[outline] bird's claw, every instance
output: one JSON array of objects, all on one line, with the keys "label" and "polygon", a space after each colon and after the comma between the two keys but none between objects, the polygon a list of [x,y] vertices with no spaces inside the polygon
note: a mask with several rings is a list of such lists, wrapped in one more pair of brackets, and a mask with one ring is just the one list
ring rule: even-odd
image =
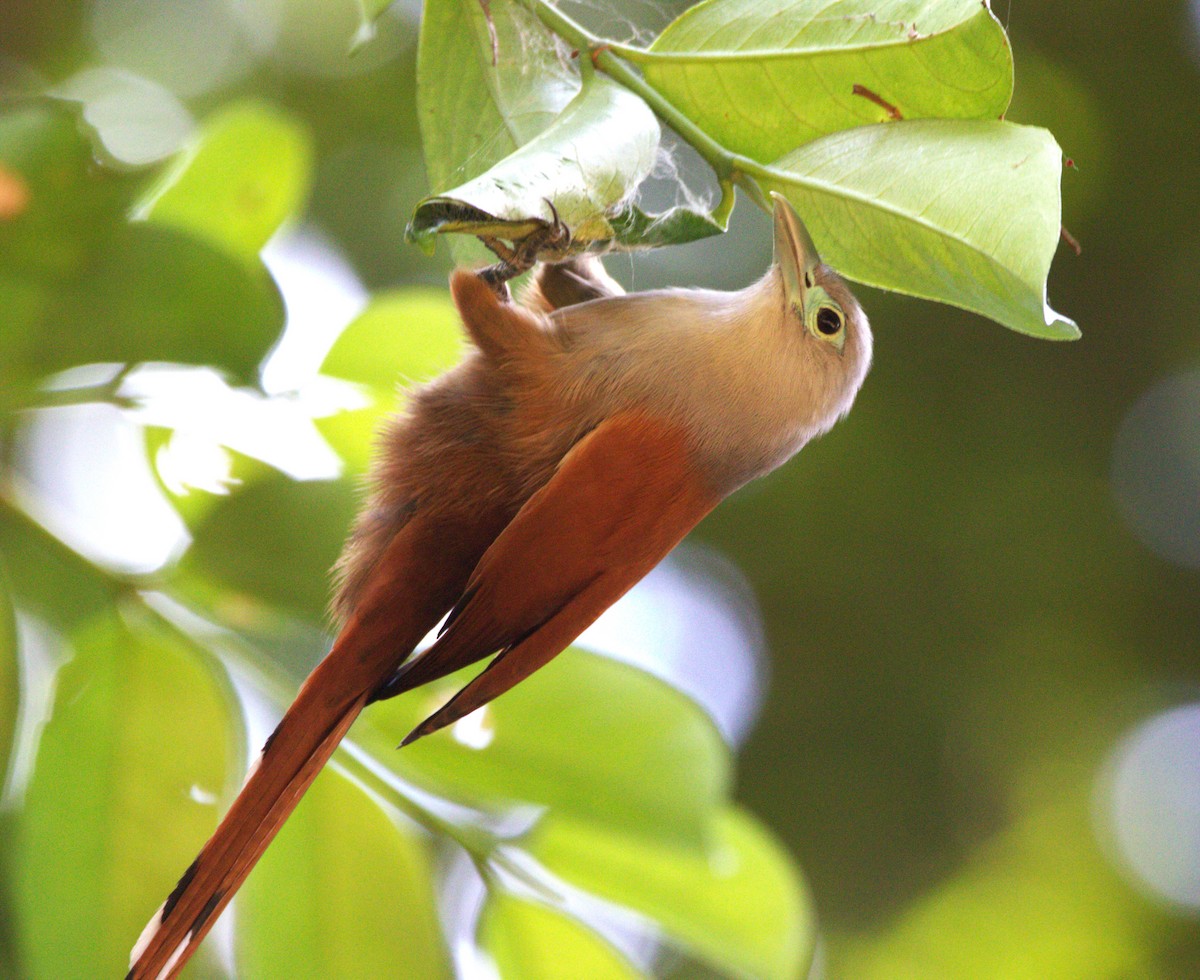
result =
[{"label": "bird's claw", "polygon": [[551,212],[552,220],[517,241],[510,247],[499,239],[491,236],[479,236],[480,240],[500,261],[479,271],[480,277],[506,301],[510,298],[507,286],[508,281],[526,272],[535,265],[543,251],[552,250],[558,252],[564,251],[571,241],[570,229],[561,220],[557,210],[552,201],[544,199]]}]

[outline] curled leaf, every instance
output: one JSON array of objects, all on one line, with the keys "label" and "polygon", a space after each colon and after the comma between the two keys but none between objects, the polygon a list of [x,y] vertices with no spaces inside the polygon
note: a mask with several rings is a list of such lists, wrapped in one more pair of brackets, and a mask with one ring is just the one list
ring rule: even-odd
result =
[{"label": "curled leaf", "polygon": [[418,203],[409,231],[416,240],[443,232],[460,232],[518,241],[549,228],[558,221],[570,229],[572,251],[613,239],[612,218],[621,212],[636,189],[653,169],[661,132],[656,117],[641,98],[604,76],[593,76],[548,128],[473,180]]}]

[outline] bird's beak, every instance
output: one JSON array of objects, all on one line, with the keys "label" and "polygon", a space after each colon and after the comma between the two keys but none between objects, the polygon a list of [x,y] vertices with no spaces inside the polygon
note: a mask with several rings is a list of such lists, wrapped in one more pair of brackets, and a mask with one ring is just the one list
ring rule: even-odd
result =
[{"label": "bird's beak", "polygon": [[803,222],[787,199],[775,192],[770,192],[774,202],[774,260],[781,270],[788,302],[798,310],[803,311],[808,290],[813,282],[813,273],[821,261],[816,248]]}]

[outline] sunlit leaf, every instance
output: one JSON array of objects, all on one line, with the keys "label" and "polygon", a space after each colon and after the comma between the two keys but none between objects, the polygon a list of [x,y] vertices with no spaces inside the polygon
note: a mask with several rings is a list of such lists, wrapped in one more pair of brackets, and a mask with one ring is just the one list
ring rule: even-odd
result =
[{"label": "sunlit leaf", "polygon": [[[657,55],[644,66],[647,79],[691,120],[729,149],[768,162],[810,140],[835,131],[894,118],[880,100],[906,118],[1001,118],[1013,91],[1012,58],[1005,32],[986,4],[976,0],[734,0],[708,0],[688,9],[662,32],[649,49]],[[855,93],[856,85],[874,97]]]},{"label": "sunlit leaf", "polygon": [[369,386],[372,403],[360,409],[345,411],[316,420],[317,428],[355,472],[365,471],[382,418],[400,407],[404,388],[429,380],[455,363],[464,349],[463,334],[456,311],[445,290],[410,288],[377,293],[362,314],[346,328],[327,356],[321,369],[323,373]]},{"label": "sunlit leaf", "polygon": [[[485,7],[476,0],[427,0],[423,8],[417,66],[418,113],[430,188],[438,190],[457,186],[480,174],[543,131],[575,96],[581,84],[578,72],[551,34],[527,11],[515,2],[495,2]],[[466,239],[451,238],[452,251],[459,262],[487,254],[480,247],[466,247]]]},{"label": "sunlit leaf", "polygon": [[231,768],[240,765],[241,748],[233,740],[227,689],[211,663],[172,634],[142,622],[130,626],[106,617],[70,638],[74,657],[57,673],[53,711],[41,734],[31,782],[17,823],[14,854],[15,904],[23,961],[31,978],[123,976],[132,943],[215,825]]},{"label": "sunlit leaf", "polygon": [[860,282],[973,310],[1019,332],[1050,339],[1074,339],[1080,335],[1074,323],[1051,310],[1046,301],[1046,277],[1060,237],[1060,199],[1061,151],[1048,131],[996,121],[925,120],[863,127],[822,138],[776,161],[763,187],[783,193],[802,215],[824,259],[847,276]]},{"label": "sunlit leaf", "polygon": [[530,852],[554,874],[591,893],[644,914],[687,953],[735,976],[747,976],[768,980],[791,980],[805,975],[816,939],[813,911],[804,888],[784,849],[746,812],[728,808],[714,822],[712,840],[703,852],[672,848],[656,842],[638,841],[607,829],[562,819],[552,812],[540,822],[529,841]]},{"label": "sunlit leaf", "polygon": [[238,898],[237,931],[238,975],[244,978],[287,978],[291,980],[393,976],[436,980],[450,973],[436,913],[432,862],[425,843],[409,828],[397,825],[372,798],[335,770],[327,769],[320,775],[248,879]]},{"label": "sunlit leaf", "polygon": [[367,385],[380,392],[393,393],[398,385],[426,381],[455,363],[464,349],[463,333],[457,313],[446,290],[413,287],[376,293],[367,307],[342,333],[321,365],[322,373]]},{"label": "sunlit leaf", "polygon": [[317,623],[325,623],[330,591],[330,570],[338,555],[355,511],[356,493],[348,481],[296,481],[274,472],[226,498],[207,512],[193,529],[194,542],[183,560],[184,568],[237,593],[283,609]]},{"label": "sunlit leaf", "polygon": [[206,119],[184,152],[168,167],[136,213],[150,221],[186,230],[242,258],[253,259],[279,227],[303,207],[309,188],[312,151],[306,131],[295,121],[264,104],[245,102],[224,107]]},{"label": "sunlit leaf", "polygon": [[66,109],[34,101],[0,113],[0,168],[24,189],[24,202],[0,224],[0,306],[5,312],[4,330],[0,330],[0,380],[28,385],[32,379],[79,363],[159,360],[218,365],[242,380],[254,380],[258,364],[283,328],[283,308],[280,296],[261,265],[252,269],[210,245],[175,230],[125,222],[129,179],[108,173],[93,162],[87,139],[81,134],[76,116]]},{"label": "sunlit leaf", "polygon": [[497,968],[501,980],[556,980],[568,976],[598,980],[640,980],[645,976],[601,938],[575,921],[551,909],[504,894],[493,894],[484,906],[479,927],[478,942]]},{"label": "sunlit leaf", "polygon": [[[449,728],[403,748],[396,763],[404,773],[449,795],[486,805],[514,802],[548,805],[553,811],[624,831],[631,835],[696,847],[706,839],[711,817],[728,790],[731,765],[729,752],[710,718],[695,703],[649,674],[603,657],[572,648],[494,702]],[[474,671],[468,670],[369,709],[368,717],[395,744],[466,682]]]}]

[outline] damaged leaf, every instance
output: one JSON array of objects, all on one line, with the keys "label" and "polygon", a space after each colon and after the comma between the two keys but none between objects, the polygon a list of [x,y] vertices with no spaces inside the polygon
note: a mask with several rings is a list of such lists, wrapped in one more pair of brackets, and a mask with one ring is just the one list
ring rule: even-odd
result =
[{"label": "damaged leaf", "polygon": [[409,232],[418,241],[437,233],[456,232],[518,241],[560,222],[570,230],[569,251],[579,251],[615,238],[614,221],[624,229],[637,230],[637,221],[630,216],[629,199],[653,168],[661,133],[656,117],[641,98],[604,76],[594,75],[550,127],[474,179],[417,204]]}]

